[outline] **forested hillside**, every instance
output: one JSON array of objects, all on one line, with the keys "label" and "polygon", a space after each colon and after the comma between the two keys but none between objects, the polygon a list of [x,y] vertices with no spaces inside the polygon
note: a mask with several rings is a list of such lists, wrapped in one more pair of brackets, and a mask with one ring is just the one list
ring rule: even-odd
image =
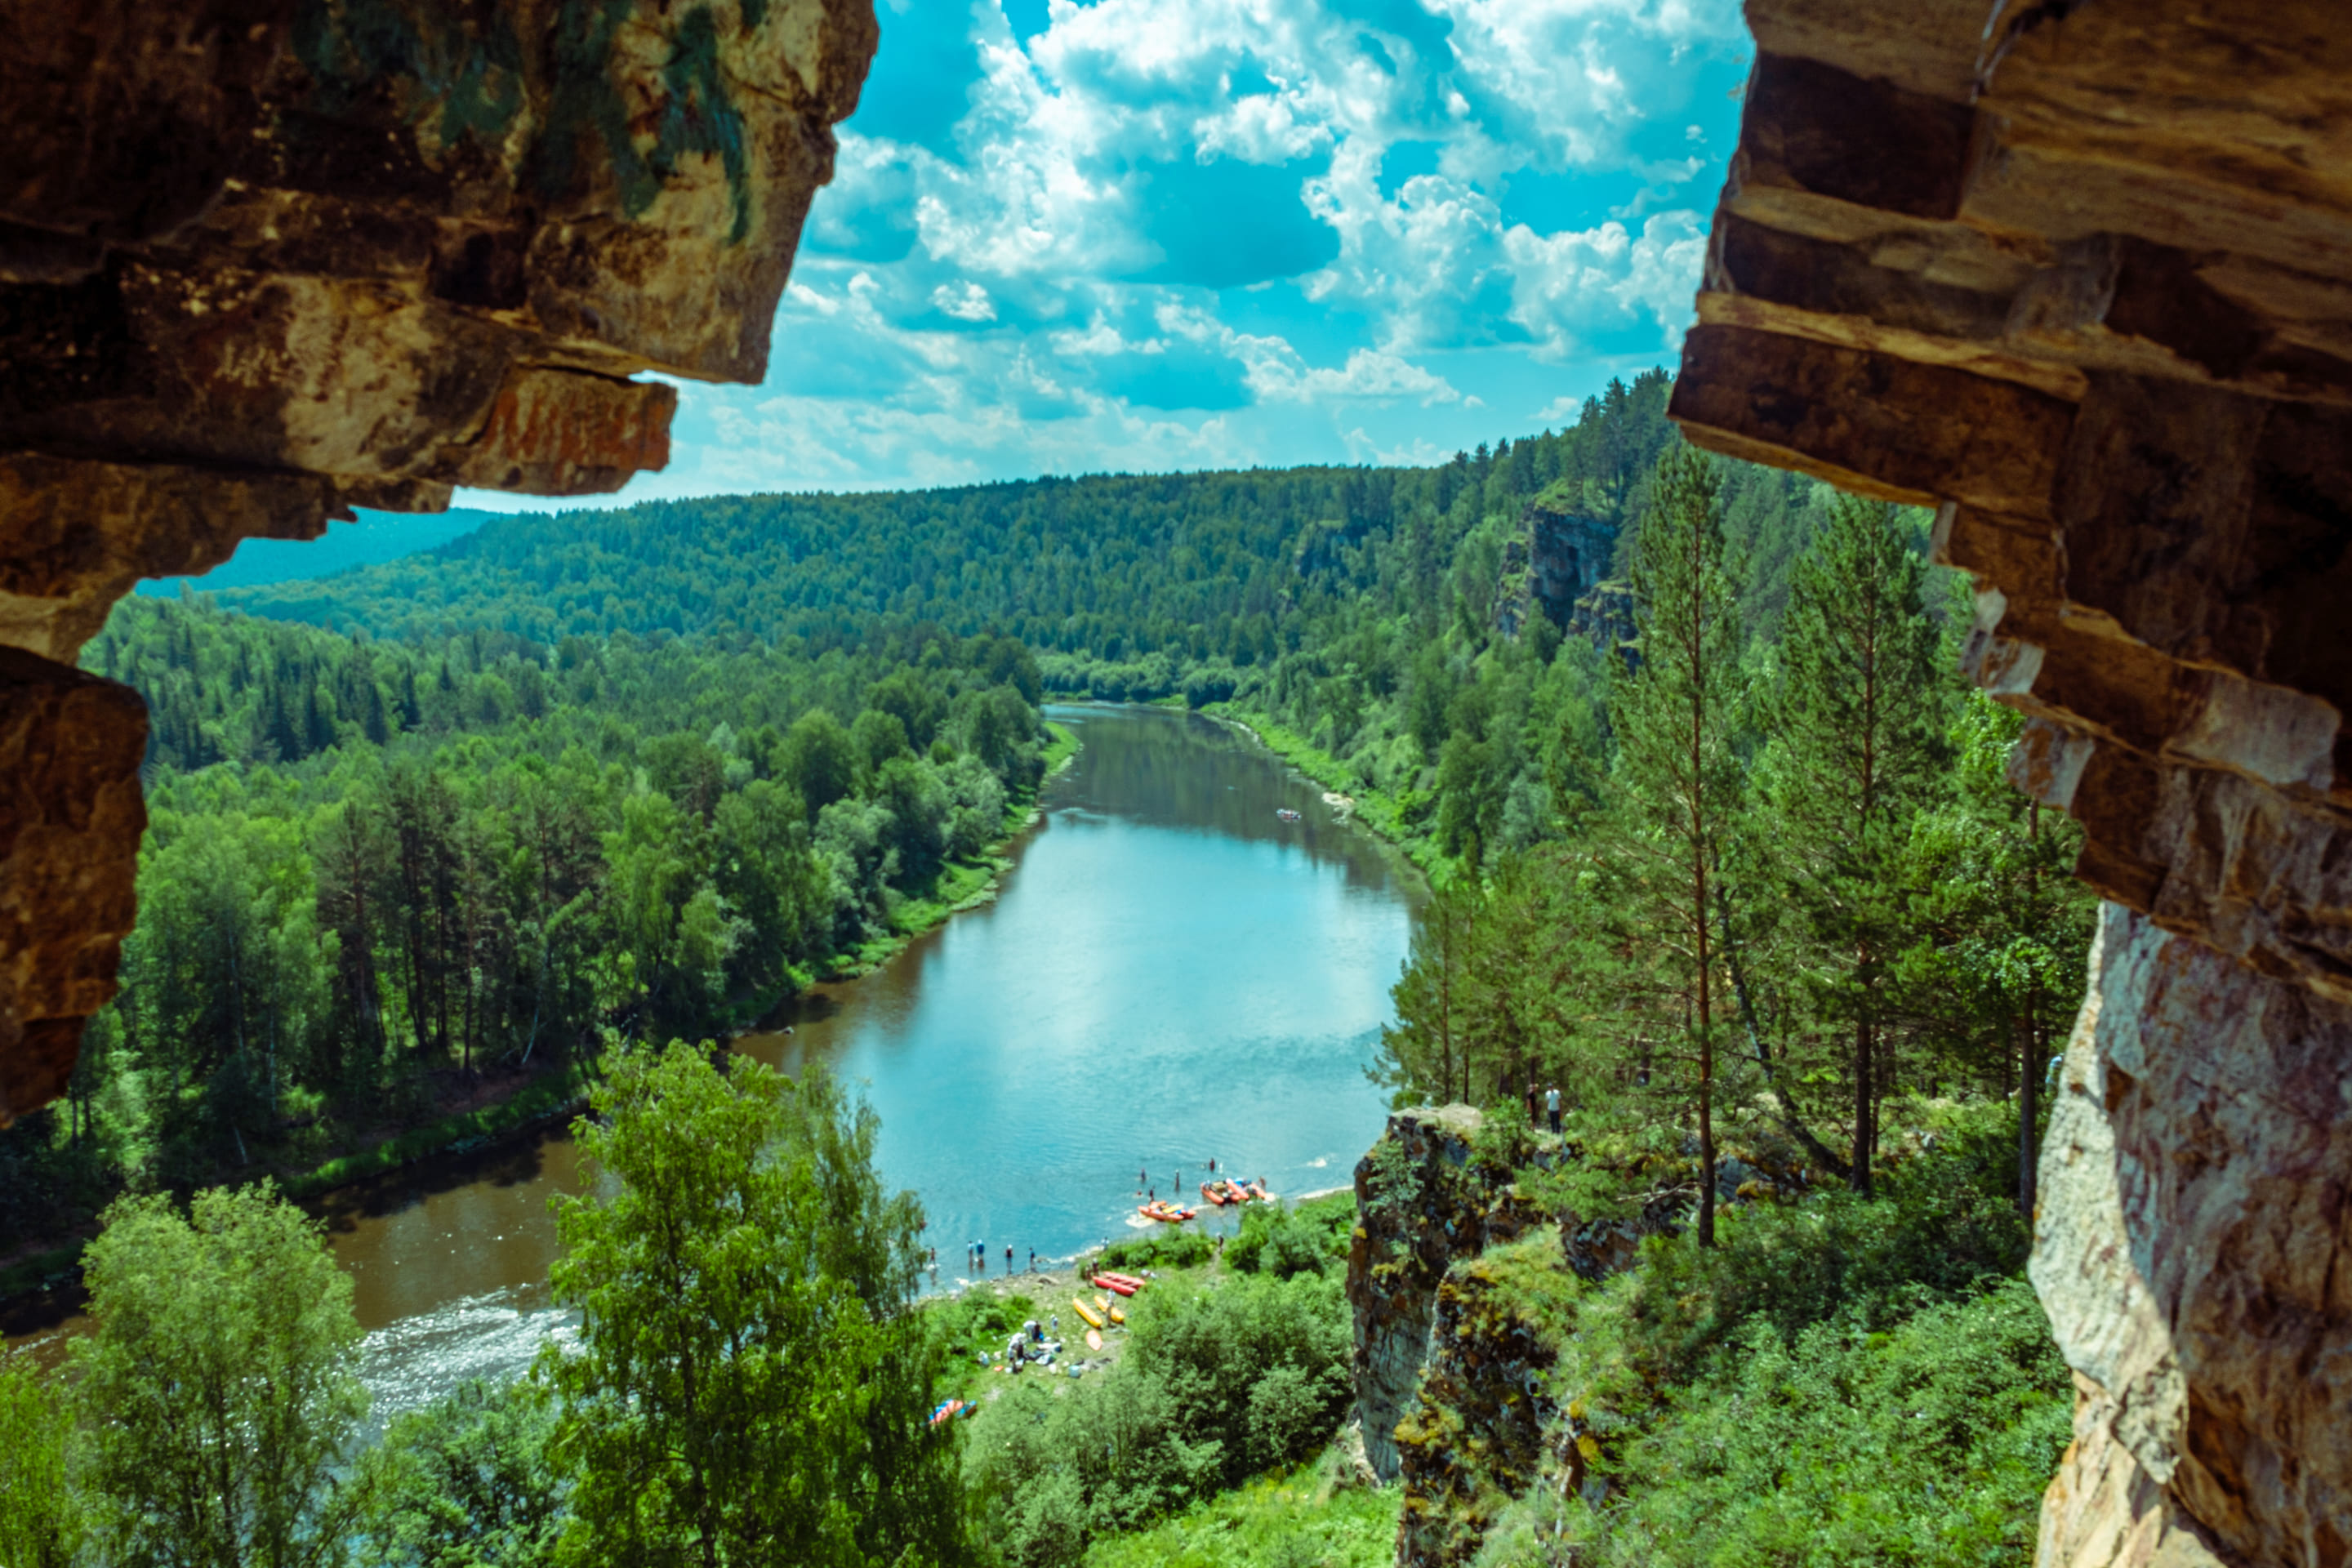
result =
[{"label": "forested hillside", "polygon": [[[1683,446],[1656,372],[1592,401],[1571,429],[1485,447],[1438,467],[1092,478],[895,495],[739,497],[495,522],[443,550],[320,581],[121,605],[83,660],[145,694],[154,719],[139,921],[65,1102],[0,1134],[0,1260],[67,1237],[122,1194],[92,1265],[102,1312],[137,1310],[138,1259],[267,1232],[293,1270],[316,1239],[267,1202],[204,1198],[195,1241],[153,1194],[278,1173],[320,1184],[565,1103],[593,1079],[612,1129],[585,1135],[616,1182],[568,1210],[556,1294],[588,1312],[588,1355],[407,1417],[365,1462],[366,1491],[305,1481],[279,1500],[315,1531],[344,1506],[386,1561],[551,1562],[556,1539],[755,1542],[784,1518],[869,1553],[930,1531],[938,1561],[1124,1562],[1165,1532],[1240,1530],[1227,1488],[1324,1446],[1344,1403],[1338,1215],[1245,1227],[1219,1289],[1171,1291],[1139,1318],[1131,1363],[1066,1400],[1034,1381],[972,1424],[953,1479],[947,1436],[900,1451],[941,1375],[1034,1306],[972,1301],[913,1326],[916,1207],[876,1187],[870,1121],[830,1088],[637,1048],[740,1028],[830,964],[871,955],[977,889],[1065,742],[1040,711],[1054,695],[1187,702],[1247,723],[1421,860],[1433,881],[1375,1069],[1398,1100],[1487,1107],[1475,1165],[1543,1229],[1473,1264],[1514,1344],[1543,1343],[1544,1475],[1511,1470],[1473,1407],[1421,1406],[1402,1518],[1435,1561],[1778,1561],[1816,1525],[1758,1497],[1858,1498],[1830,1538],[1850,1562],[2022,1562],[2067,1394],[2021,1268],[2042,1079],[2087,941],[2087,900],[2064,873],[2075,840],[2002,782],[2015,721],[1952,675],[1965,603],[1925,562],[1925,517]],[[808,1517],[719,1487],[697,1518],[629,1514],[644,1463],[709,1488],[699,1458],[747,1431],[784,1460],[838,1449],[846,1476],[920,1475],[909,1504]],[[79,1393],[0,1380],[0,1426],[54,1431],[68,1405],[131,1431],[138,1370],[100,1347]],[[747,1381],[657,1410],[633,1382],[637,1331]],[[79,1483],[125,1541],[154,1524],[152,1467],[120,1466]],[[731,1317],[798,1324],[789,1388],[723,1339]],[[804,1442],[798,1413],[869,1385],[889,1418]],[[1589,1223],[1655,1237],[1585,1278],[1560,1240]],[[458,1457],[494,1442],[517,1456],[492,1502],[456,1500]],[[1601,552],[1564,578],[1592,591],[1564,616],[1533,591],[1566,534]],[[1223,1270],[1202,1236],[1172,1231],[1130,1260]],[[1400,1213],[1443,1194],[1375,1153],[1376,1185]],[[1251,1516],[1297,1561],[1311,1526],[1276,1510]],[[683,1247],[698,1260],[667,1295],[645,1282]],[[1353,1552],[1397,1515],[1350,1506]],[[313,1422],[318,1458],[349,1436],[349,1412]],[[349,1369],[343,1310],[316,1356]],[[819,1215],[816,1168],[857,1201]],[[1934,1434],[1889,1416],[1937,1409]]]},{"label": "forested hillside", "polygon": [[[1590,401],[1573,427],[1481,447],[1433,468],[1323,468],[1055,479],[899,494],[729,497],[490,522],[467,539],[415,558],[324,580],[223,595],[230,608],[394,638],[489,638],[488,647],[560,647],[567,637],[688,636],[810,652],[865,646],[880,628],[1009,636],[1034,650],[1048,690],[1118,700],[1224,702],[1287,728],[1360,787],[1382,794],[1385,831],[1444,858],[1530,844],[1546,835],[1563,731],[1588,732],[1599,702],[1597,647],[1579,646],[1557,660],[1562,628],[1539,618],[1517,637],[1498,631],[1497,616],[1531,502],[1589,520],[1623,546],[1646,507],[1655,458],[1675,437],[1664,412],[1670,383],[1656,370]],[[1722,501],[1727,541],[1743,561],[1741,614],[1751,631],[1769,639],[1786,598],[1790,563],[1821,518],[1822,487],[1776,469],[1727,464]]]},{"label": "forested hillside", "polygon": [[746,1025],[836,958],[927,922],[988,879],[987,850],[1018,822],[1045,768],[1035,661],[1012,639],[887,634],[818,657],[757,644],[615,636],[538,648],[501,632],[396,643],[227,615],[207,602],[126,601],[84,658],[147,694],[154,718],[138,927],[124,945],[119,996],[91,1025],[66,1102],[0,1135],[0,1255],[77,1223],[122,1187],[185,1186],[256,1166],[295,1172],[529,1081],[528,1073],[592,1060],[606,1037],[701,1037]]}]

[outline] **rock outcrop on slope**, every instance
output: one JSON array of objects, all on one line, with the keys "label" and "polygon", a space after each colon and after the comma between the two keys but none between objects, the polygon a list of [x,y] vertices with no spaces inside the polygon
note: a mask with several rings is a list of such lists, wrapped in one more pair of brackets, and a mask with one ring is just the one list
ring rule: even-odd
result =
[{"label": "rock outcrop on slope", "polygon": [[1577,620],[1580,605],[1607,576],[1612,561],[1618,528],[1605,519],[1582,515],[1540,495],[1523,508],[1518,536],[1507,542],[1496,613],[1496,629],[1506,637],[1517,637],[1538,612],[1563,630],[1570,630]]},{"label": "rock outcrop on slope", "polygon": [[1454,1265],[1437,1289],[1429,1357],[1417,1404],[1396,1426],[1401,1504],[1396,1558],[1398,1568],[1457,1568],[1475,1558],[1497,1514],[1557,1464],[1559,1411],[1544,1382],[1559,1355],[1546,1315],[1558,1317],[1567,1281],[1563,1254],[1546,1229]]},{"label": "rock outcrop on slope", "polygon": [[1355,1413],[1371,1467],[1381,1482],[1396,1479],[1402,1467],[1394,1429],[1415,1406],[1438,1313],[1438,1296],[1450,1267],[1542,1225],[1547,1217],[1520,1197],[1507,1177],[1498,1182],[1479,1169],[1472,1157],[1483,1114],[1471,1106],[1401,1110],[1391,1116],[1381,1139],[1358,1164],[1353,1177],[1359,1220],[1351,1242],[1346,1289],[1353,1311]]},{"label": "rock outcrop on slope", "polygon": [[2329,0],[1885,6],[1856,0],[1748,0],[1759,52],[1671,412],[1695,442],[1938,511],[1935,552],[1978,582],[1969,673],[2032,719],[2011,776],[2085,828],[2079,874],[2108,900],[2098,967],[2045,1163],[2035,1276],[2083,1387],[2076,1439],[2045,1506],[2044,1564],[2334,1563],[2352,1549],[2339,1415],[2352,1390],[2352,1273],[2345,1272],[2352,1146],[2336,1135],[2352,963],[2352,641],[2341,618],[2352,597],[2352,11]]},{"label": "rock outcrop on slope", "polygon": [[128,928],[140,816],[128,693],[97,697],[67,667],[138,578],[206,571],[247,537],[310,538],[354,505],[437,511],[457,484],[559,496],[606,491],[666,461],[674,388],[631,378],[648,369],[709,380],[757,380],[809,199],[832,174],[835,124],[853,110],[877,37],[871,0],[624,0],[587,9],[540,0],[197,0],[190,5],[4,0],[8,47],[0,58],[0,646],[23,651],[0,681],[0,737],[32,770],[0,783],[0,1124],[48,1099],[72,1061],[82,1019],[110,994],[116,945]]}]

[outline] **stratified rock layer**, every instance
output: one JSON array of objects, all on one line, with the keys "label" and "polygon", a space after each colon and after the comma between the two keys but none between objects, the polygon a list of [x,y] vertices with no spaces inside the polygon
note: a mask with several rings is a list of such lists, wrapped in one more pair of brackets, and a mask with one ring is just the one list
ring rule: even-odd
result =
[{"label": "stratified rock layer", "polygon": [[[129,689],[13,648],[0,647],[0,1120],[37,1108],[61,1094],[75,1064],[83,1022],[111,994],[120,933],[131,924],[138,844],[146,816],[135,772],[148,740],[145,705]],[[79,919],[59,919],[58,910],[76,911]]]},{"label": "stratified rock layer", "polygon": [[[310,538],[354,505],[434,511],[458,484],[557,496],[608,491],[666,460],[675,388],[631,378],[651,369],[699,379],[757,381],[810,197],[832,174],[835,124],[853,109],[877,37],[871,0],[618,0],[587,8],[553,0],[195,0],[188,5],[0,0],[0,643],[66,665],[138,578],[206,571],[247,537]],[[86,956],[73,993],[83,1014],[104,1000],[130,901],[100,891],[135,851],[136,823],[90,795],[87,874],[0,885],[0,905],[37,911],[42,953],[63,944]],[[0,1121],[39,1101],[79,1023],[45,1013],[42,1066],[0,1024]],[[79,722],[80,706],[0,710],[0,727],[47,754],[80,754],[80,737],[22,740],[32,713]],[[0,923],[0,988],[38,967],[30,941]],[[90,792],[135,793],[136,746],[110,776],[79,775]],[[21,990],[0,995],[0,1021],[50,1005]],[[0,842],[47,819],[0,819]]]},{"label": "stratified rock layer", "polygon": [[2079,874],[2110,901],[2100,963],[2045,1166],[2036,1277],[2084,1389],[2077,1439],[2044,1510],[2044,1564],[2342,1563],[2352,1533],[2341,1436],[2322,1417],[2352,1396],[2352,1296],[2338,1272],[2352,1145],[2337,1136],[2352,966],[2352,11],[2330,0],[2104,0],[2080,5],[1749,0],[1759,54],[1672,411],[1696,442],[1938,510],[1935,552],[1979,584],[1970,674],[2032,719],[2011,776],[2085,828]]}]

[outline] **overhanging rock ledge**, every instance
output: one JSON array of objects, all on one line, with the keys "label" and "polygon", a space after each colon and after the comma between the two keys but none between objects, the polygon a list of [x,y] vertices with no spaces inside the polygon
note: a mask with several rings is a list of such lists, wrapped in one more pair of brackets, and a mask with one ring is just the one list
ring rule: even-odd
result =
[{"label": "overhanging rock ledge", "polygon": [[2335,0],[2089,0],[2063,5],[2010,0],[1748,0],[1759,50],[1671,411],[1694,442],[1938,510],[1934,550],[1978,584],[1969,672],[2032,719],[2011,776],[2086,829],[2079,874],[2109,901],[2043,1160],[2033,1276],[2079,1386],[2075,1437],[2045,1500],[2039,1557],[2046,1568],[2345,1563],[2352,1549],[2352,10]]},{"label": "overhanging rock ledge", "polygon": [[0,1125],[54,1097],[71,1068],[83,1020],[110,994],[118,946],[131,920],[144,717],[135,695],[69,668],[114,601],[142,577],[205,572],[247,537],[310,538],[353,506],[437,511],[459,485],[559,496],[607,492],[666,460],[676,389],[639,374],[756,382],[811,196],[832,175],[835,124],[853,110],[878,37],[871,0],[613,0],[590,7],[558,0],[0,0]]}]

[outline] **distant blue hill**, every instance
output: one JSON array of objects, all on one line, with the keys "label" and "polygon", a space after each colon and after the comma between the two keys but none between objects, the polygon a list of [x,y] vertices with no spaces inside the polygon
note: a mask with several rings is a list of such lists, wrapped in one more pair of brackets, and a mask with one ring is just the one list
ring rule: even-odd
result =
[{"label": "distant blue hill", "polygon": [[251,538],[242,542],[230,561],[201,576],[150,579],[138,584],[136,593],[152,596],[178,597],[184,586],[205,592],[314,580],[355,568],[383,563],[423,552],[471,533],[499,514],[478,510],[453,510],[440,514],[403,514],[357,509],[356,521],[331,523],[325,534],[309,542]]}]

